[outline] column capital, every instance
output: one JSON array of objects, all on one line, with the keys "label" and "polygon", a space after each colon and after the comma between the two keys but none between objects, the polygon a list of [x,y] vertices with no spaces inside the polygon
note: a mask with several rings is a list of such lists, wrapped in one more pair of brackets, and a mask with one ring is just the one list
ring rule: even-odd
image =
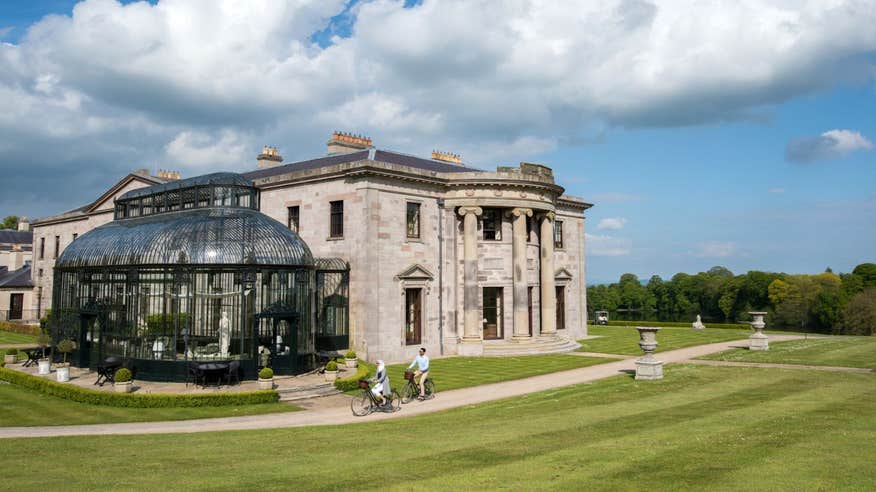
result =
[{"label": "column capital", "polygon": [[555,212],[551,211],[544,211],[546,212],[542,212],[538,213],[537,217],[542,220],[547,220],[551,222],[555,220],[556,216]]},{"label": "column capital", "polygon": [[510,216],[517,217],[524,215],[528,217],[532,217],[533,213],[532,209],[528,208],[521,208],[517,208],[509,209],[508,213]]},{"label": "column capital", "polygon": [[457,211],[460,216],[465,216],[469,214],[473,214],[476,216],[482,215],[483,211],[482,207],[474,206],[460,206]]}]

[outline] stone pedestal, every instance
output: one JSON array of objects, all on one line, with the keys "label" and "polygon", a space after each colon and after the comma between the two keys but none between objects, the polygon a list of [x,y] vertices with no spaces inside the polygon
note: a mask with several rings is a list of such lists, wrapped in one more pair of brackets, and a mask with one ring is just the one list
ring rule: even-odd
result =
[{"label": "stone pedestal", "polygon": [[661,329],[658,327],[636,327],[640,335],[640,340],[639,345],[645,353],[644,357],[636,360],[636,380],[657,380],[663,378],[663,362],[655,359],[653,354],[658,344],[656,340],[656,333]]},{"label": "stone pedestal", "polygon": [[765,326],[764,317],[767,313],[765,312],[749,312],[753,319],[752,323],[752,327],[756,332],[750,336],[750,350],[757,351],[765,351],[769,350],[768,336],[762,332]]}]

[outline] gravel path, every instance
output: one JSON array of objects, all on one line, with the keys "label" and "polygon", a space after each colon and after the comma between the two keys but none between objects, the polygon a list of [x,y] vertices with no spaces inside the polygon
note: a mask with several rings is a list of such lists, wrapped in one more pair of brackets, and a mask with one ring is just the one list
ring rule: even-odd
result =
[{"label": "gravel path", "polygon": [[[517,380],[454,390],[439,393],[435,399],[403,405],[398,413],[378,413],[363,417],[356,417],[352,415],[349,405],[339,401],[337,406],[290,413],[178,421],[35,427],[10,427],[0,428],[0,438],[15,438],[90,435],[120,435],[143,434],[187,433],[329,425],[336,425],[401,418],[447,410],[460,407],[588,382],[615,376],[635,370],[635,359],[624,360]],[[685,362],[690,359],[739,347],[747,347],[748,340],[738,340],[691,347],[656,354],[657,358],[667,363]],[[770,335],[770,340],[774,342],[798,339],[803,337],[787,335]],[[440,383],[440,374],[436,380]]]}]

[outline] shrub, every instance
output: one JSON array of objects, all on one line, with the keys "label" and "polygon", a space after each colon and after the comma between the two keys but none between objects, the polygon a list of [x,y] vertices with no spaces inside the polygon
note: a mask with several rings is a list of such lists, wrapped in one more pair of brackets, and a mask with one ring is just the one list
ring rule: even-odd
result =
[{"label": "shrub", "polygon": [[128,382],[132,380],[132,374],[130,370],[126,368],[119,368],[115,373],[114,380],[119,383],[123,383]]},{"label": "shrub", "polygon": [[16,348],[7,348],[5,352],[6,355],[15,356],[17,356],[19,352],[20,351]]},{"label": "shrub", "polygon": [[47,347],[52,344],[51,343],[51,338],[49,334],[44,332],[37,337],[36,342],[39,347],[43,348]]},{"label": "shrub", "polygon": [[66,364],[67,355],[74,350],[74,346],[72,340],[68,339],[60,340],[57,345],[57,349],[60,353],[64,354],[63,361]]},{"label": "shrub", "polygon": [[17,322],[0,321],[0,330],[12,333],[14,333],[35,336],[39,335],[40,331],[40,327],[35,325],[30,325]]},{"label": "shrub", "polygon": [[268,367],[265,367],[259,371],[258,376],[261,379],[272,379],[274,375],[274,373],[272,369]]},{"label": "shrub", "polygon": [[331,360],[326,364],[325,369],[326,371],[330,371],[330,372],[339,370],[338,369],[337,361],[336,363],[334,360]]},{"label": "shrub", "polygon": [[20,386],[36,390],[48,395],[82,403],[115,407],[142,408],[166,408],[199,407],[234,406],[255,404],[274,403],[279,400],[279,394],[273,390],[232,393],[184,394],[163,394],[159,393],[147,394],[112,393],[60,383],[21,372],[0,367],[0,379]]},{"label": "shrub", "polygon": [[355,359],[357,358],[357,354],[352,350],[350,350],[345,354],[345,358],[348,359]]},{"label": "shrub", "polygon": [[344,378],[339,379],[334,382],[336,389],[343,392],[353,391],[359,389],[358,382],[361,379],[366,379],[373,376],[376,371],[376,367],[364,361],[360,361],[358,365],[357,371],[354,375]]},{"label": "shrub", "polygon": [[345,358],[343,357],[337,357],[335,360],[335,361],[338,365],[346,363],[345,362]]}]

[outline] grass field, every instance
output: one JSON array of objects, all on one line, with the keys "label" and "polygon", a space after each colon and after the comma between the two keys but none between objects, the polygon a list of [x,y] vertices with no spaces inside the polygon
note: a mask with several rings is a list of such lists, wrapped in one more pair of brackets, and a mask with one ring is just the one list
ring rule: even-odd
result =
[{"label": "grass field", "polygon": [[[700,331],[694,330],[688,327],[682,328],[664,327],[657,334],[658,347],[657,352],[672,350],[692,346],[712,343],[747,339],[753,332],[749,330],[721,329],[708,329]],[[634,327],[600,326],[592,325],[588,327],[589,334],[604,337],[595,339],[579,340],[582,346],[578,351],[628,355],[641,355],[643,350],[638,346],[639,336],[638,332]]]},{"label": "grass field", "polygon": [[[455,357],[430,360],[430,377],[435,381],[438,392],[442,391],[523,378],[533,376],[589,366],[612,361],[614,359],[584,357],[564,354],[492,358],[470,357]],[[393,387],[398,389],[406,383],[402,375],[409,364],[388,365],[388,374]]]},{"label": "grass field", "polygon": [[[46,395],[33,390],[9,384],[0,384],[0,426],[40,426],[152,421],[169,420],[182,420],[202,418],[236,416],[295,411],[300,408],[280,403],[271,404],[219,407],[189,408],[160,408],[142,409],[109,407],[83,404]],[[1,448],[4,441],[0,441]]]},{"label": "grass field", "polygon": [[876,447],[876,380],[872,375],[752,368],[671,365],[663,381],[643,383],[626,376],[414,418],[343,426],[177,435],[81,437],[0,441],[6,481],[20,488],[91,490],[101,489],[322,490],[360,489],[433,490],[513,489],[626,490],[876,490],[876,467],[871,466]]},{"label": "grass field", "polygon": [[36,337],[29,335],[8,332],[6,331],[0,331],[0,344],[14,344],[35,343]]},{"label": "grass field", "polygon": [[752,351],[741,349],[733,350],[707,356],[702,359],[732,361],[795,364],[852,367],[876,369],[876,337],[831,337],[771,343],[769,351]]}]

